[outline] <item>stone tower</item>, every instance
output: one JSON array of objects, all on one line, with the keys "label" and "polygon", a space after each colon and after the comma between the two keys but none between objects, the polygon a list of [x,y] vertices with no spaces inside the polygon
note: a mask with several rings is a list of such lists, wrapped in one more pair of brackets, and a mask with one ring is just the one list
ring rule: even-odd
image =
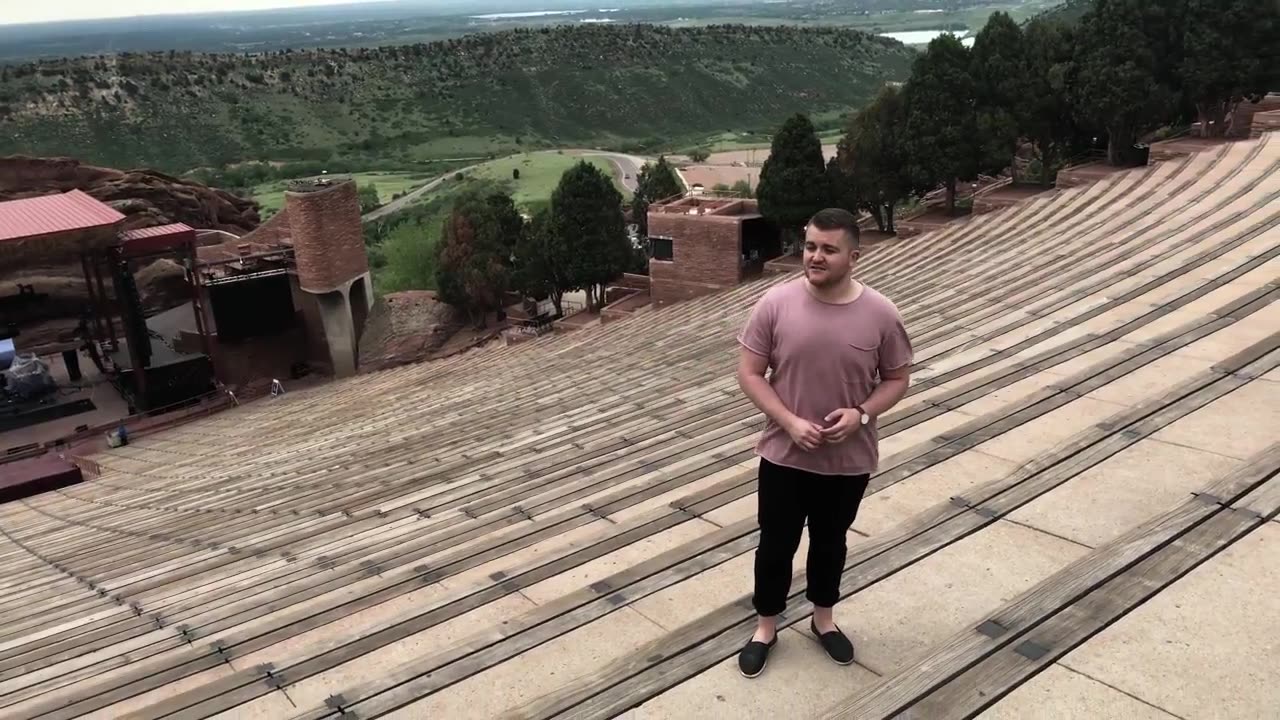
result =
[{"label": "stone tower", "polygon": [[359,336],[373,302],[370,271],[362,232],[360,207],[355,182],[348,179],[295,185],[285,192],[285,205],[291,228],[299,288],[316,299],[334,376],[345,377],[355,373]]}]

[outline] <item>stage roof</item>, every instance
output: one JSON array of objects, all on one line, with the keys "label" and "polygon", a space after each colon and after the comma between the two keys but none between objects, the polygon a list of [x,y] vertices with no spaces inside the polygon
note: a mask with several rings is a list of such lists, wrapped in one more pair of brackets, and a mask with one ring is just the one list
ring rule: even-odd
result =
[{"label": "stage roof", "polygon": [[111,226],[124,220],[126,216],[79,190],[72,190],[67,193],[0,202],[0,241],[8,241],[72,231]]}]

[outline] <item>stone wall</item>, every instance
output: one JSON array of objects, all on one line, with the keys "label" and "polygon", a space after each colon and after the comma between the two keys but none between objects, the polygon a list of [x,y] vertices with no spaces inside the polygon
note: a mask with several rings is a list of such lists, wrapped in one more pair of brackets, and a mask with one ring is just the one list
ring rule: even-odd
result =
[{"label": "stone wall", "polygon": [[349,282],[369,271],[368,260],[363,237],[359,204],[355,184],[349,180],[328,187],[286,192],[286,206],[295,254],[298,278],[303,289],[309,292],[326,292],[346,287]]}]

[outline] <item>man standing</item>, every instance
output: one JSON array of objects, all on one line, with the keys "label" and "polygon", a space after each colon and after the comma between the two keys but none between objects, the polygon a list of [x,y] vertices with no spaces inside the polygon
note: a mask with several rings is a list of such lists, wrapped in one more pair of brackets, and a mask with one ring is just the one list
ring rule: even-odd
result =
[{"label": "man standing", "polygon": [[885,296],[853,279],[852,271],[861,251],[856,217],[840,208],[817,212],[806,227],[803,262],[805,276],[772,288],[760,299],[742,333],[738,378],[744,392],[768,419],[756,450],[760,458],[758,493],[759,545],[755,556],[753,605],[758,615],[757,631],[739,654],[740,671],[747,677],[759,676],[776,641],[777,617],[784,609],[791,585],[793,560],[807,519],[810,541],[806,566],[808,600],[815,606],[810,629],[831,659],[842,665],[853,662],[853,646],[833,620],[846,553],[846,538],[879,457],[876,419],[900,401],[908,388],[913,349],[897,308]]}]

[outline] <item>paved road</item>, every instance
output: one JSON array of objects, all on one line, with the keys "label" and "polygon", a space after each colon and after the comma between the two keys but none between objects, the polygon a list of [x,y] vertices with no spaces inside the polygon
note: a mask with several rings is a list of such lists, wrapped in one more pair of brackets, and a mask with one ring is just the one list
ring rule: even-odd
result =
[{"label": "paved road", "polygon": [[[616,176],[628,190],[634,192],[638,186],[637,179],[640,167],[650,159],[643,157],[597,150],[565,149],[565,154],[589,157],[593,156],[605,158],[614,166]],[[361,219],[366,222],[379,219],[403,209],[418,198],[436,188],[446,179],[459,172],[469,172],[484,163],[478,163],[469,166],[450,171],[403,196],[364,215]],[[538,151],[538,153],[554,153],[558,150]]]},{"label": "paved road", "polygon": [[615,167],[615,175],[629,191],[634,192],[638,187],[638,176],[641,166],[651,160],[648,158],[625,154],[591,150],[565,151],[573,155],[592,157],[602,157],[609,161]]}]

